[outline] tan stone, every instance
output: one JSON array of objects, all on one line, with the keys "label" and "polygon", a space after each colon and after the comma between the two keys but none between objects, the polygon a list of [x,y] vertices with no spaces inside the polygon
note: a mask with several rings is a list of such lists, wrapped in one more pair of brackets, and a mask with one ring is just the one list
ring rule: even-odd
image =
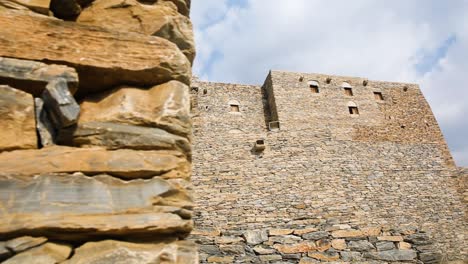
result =
[{"label": "tan stone", "polygon": [[65,173],[82,172],[86,174],[93,174],[106,173],[127,179],[144,178],[159,176],[166,178],[189,178],[190,164],[180,152],[172,151],[139,151],[122,149],[110,151],[100,148],[76,148],[57,146],[36,150],[20,150],[0,153],[0,163],[1,173],[13,175],[33,175],[45,173]]},{"label": "tan stone", "polygon": [[336,254],[331,254],[316,252],[309,252],[308,255],[310,257],[318,260],[325,261],[334,261],[339,260],[340,257],[339,254],[335,253]]},{"label": "tan stone", "polygon": [[81,115],[78,124],[90,122],[110,122],[160,128],[174,134],[186,136],[191,133],[189,88],[182,83],[176,81],[172,81],[167,83],[153,87],[148,90],[130,87],[121,87],[104,93],[99,95],[87,98],[81,103]]},{"label": "tan stone", "polygon": [[232,244],[244,241],[244,239],[240,237],[220,236],[222,237],[216,237],[215,242],[218,244]]},{"label": "tan stone", "polygon": [[20,149],[30,149],[37,148],[37,140],[34,101],[33,97],[29,94],[5,85],[0,85],[0,151]]},{"label": "tan stone", "polygon": [[0,236],[24,235],[32,233],[54,239],[60,239],[81,240],[87,238],[100,237],[108,235],[129,237],[134,236],[152,236],[171,233],[187,234],[192,228],[191,214],[192,202],[186,191],[187,187],[183,180],[167,180],[159,179],[125,181],[105,175],[90,177],[77,173],[73,175],[65,174],[43,175],[33,177],[27,176],[22,177],[0,176],[0,205],[3,214],[0,220]]},{"label": "tan stone", "polygon": [[331,242],[328,240],[326,239],[322,239],[315,242],[316,244],[316,250],[320,252],[324,252],[331,248],[332,246]]},{"label": "tan stone", "polygon": [[269,230],[269,234],[270,236],[274,236],[289,235],[291,234],[295,231],[292,229],[271,229]]},{"label": "tan stone", "polygon": [[359,230],[338,230],[332,232],[332,236],[335,238],[340,238],[357,237],[361,237],[365,236],[363,232]]},{"label": "tan stone", "polygon": [[22,264],[26,263],[31,264],[51,264],[60,263],[68,258],[71,253],[72,249],[69,245],[63,245],[49,242],[43,245],[39,246],[18,254],[13,257],[2,263],[7,264]]},{"label": "tan stone", "polygon": [[234,257],[232,256],[210,256],[212,257],[208,257],[207,262],[210,263],[233,263],[234,261]]},{"label": "tan stone", "polygon": [[[191,69],[191,64],[176,45],[162,38],[137,34],[127,34],[120,32],[113,32],[95,27],[80,24],[63,22],[45,17],[29,16],[18,12],[2,10],[0,17],[0,34],[2,38],[0,45],[0,56],[11,57],[33,60],[46,60],[52,63],[57,62],[64,63],[77,69],[80,80],[78,96],[91,92],[98,92],[124,83],[128,83],[143,87],[155,85],[167,82],[171,80],[178,80],[186,84],[190,83]],[[45,35],[39,32],[48,32]]]},{"label": "tan stone", "polygon": [[313,242],[300,242],[302,243],[292,244],[283,245],[281,244],[275,244],[273,247],[280,252],[284,254],[304,253],[317,249],[316,244]]},{"label": "tan stone", "polygon": [[409,243],[401,241],[402,242],[398,242],[398,249],[403,250],[408,250],[412,248],[412,245]]},{"label": "tan stone", "polygon": [[368,227],[367,228],[363,228],[359,229],[364,233],[365,236],[379,236],[381,232],[382,228],[380,227]]},{"label": "tan stone", "polygon": [[173,5],[161,4],[159,1],[152,5],[146,4],[142,4],[135,0],[95,0],[92,5],[84,10],[77,19],[79,23],[97,26],[116,31],[141,33],[147,35],[162,37],[176,44],[182,52],[186,55],[190,62],[193,62],[195,55],[195,47],[192,26],[189,18],[178,13],[177,8]]},{"label": "tan stone", "polygon": [[132,243],[119,241],[107,240],[98,242],[89,242],[80,247],[75,249],[75,253],[71,259],[62,263],[67,264],[87,264],[110,263],[143,264],[163,263],[174,264],[198,264],[198,256],[196,244],[189,242],[156,243],[154,244]]},{"label": "tan stone", "polygon": [[162,2],[170,2],[174,3],[177,7],[179,12],[180,13],[186,16],[189,16],[190,12],[191,2],[191,0],[162,0]]},{"label": "tan stone", "polygon": [[298,229],[294,230],[294,234],[297,235],[301,235],[309,233],[318,231],[318,229],[314,227],[308,227],[310,228]]},{"label": "tan stone", "polygon": [[347,248],[347,245],[345,240],[343,239],[333,239],[331,243],[332,243],[332,247],[338,250],[343,250]]},{"label": "tan stone", "polygon": [[28,249],[45,243],[48,239],[45,237],[39,237],[23,236],[25,237],[20,237],[10,240],[6,242],[5,247],[16,253],[24,251]]},{"label": "tan stone", "polygon": [[399,242],[403,241],[403,237],[401,236],[380,236],[376,238],[380,241],[386,241]]},{"label": "tan stone", "polygon": [[13,2],[25,7],[35,12],[40,13],[45,15],[49,15],[49,12],[50,0],[11,0],[11,2]]},{"label": "tan stone", "polygon": [[221,235],[221,231],[218,229],[194,229],[191,233],[192,235],[196,235],[212,237],[220,236]]}]

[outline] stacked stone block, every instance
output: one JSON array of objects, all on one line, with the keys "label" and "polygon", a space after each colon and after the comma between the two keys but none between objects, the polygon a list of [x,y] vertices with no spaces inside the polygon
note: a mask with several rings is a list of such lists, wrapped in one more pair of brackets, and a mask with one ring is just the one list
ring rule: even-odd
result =
[{"label": "stacked stone block", "polygon": [[189,16],[190,0],[158,1],[60,1],[40,0],[36,1],[0,0],[0,111],[2,118],[0,126],[0,262],[11,263],[198,263],[197,246],[185,239],[193,228],[191,186],[191,130],[189,89],[192,63],[195,55],[192,28]]}]

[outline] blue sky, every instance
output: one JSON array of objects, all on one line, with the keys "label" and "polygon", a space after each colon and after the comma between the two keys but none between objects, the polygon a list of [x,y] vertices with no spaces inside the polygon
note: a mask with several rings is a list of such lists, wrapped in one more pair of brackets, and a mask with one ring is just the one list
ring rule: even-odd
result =
[{"label": "blue sky", "polygon": [[468,0],[400,0],[386,1],[364,0],[216,0],[192,0],[192,18],[194,23],[198,54],[193,71],[202,79],[213,81],[261,84],[270,69],[333,74],[366,77],[370,79],[418,83],[432,107],[444,133],[458,165],[468,167],[468,101],[468,62],[467,58],[468,44]]}]

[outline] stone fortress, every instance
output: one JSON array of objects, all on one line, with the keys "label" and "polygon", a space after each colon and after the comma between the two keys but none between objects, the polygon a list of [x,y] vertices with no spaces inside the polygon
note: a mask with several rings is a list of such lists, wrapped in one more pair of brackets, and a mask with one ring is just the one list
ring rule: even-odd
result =
[{"label": "stone fortress", "polygon": [[193,165],[193,180],[196,205],[195,230],[190,238],[200,244],[201,263],[313,263],[324,261],[362,262],[371,263],[404,262],[444,263],[453,260],[462,260],[468,258],[466,204],[466,169],[456,167],[437,122],[419,87],[414,84],[375,81],[359,78],[317,74],[271,71],[262,86],[205,82],[197,79],[192,80],[192,113],[194,136]]}]

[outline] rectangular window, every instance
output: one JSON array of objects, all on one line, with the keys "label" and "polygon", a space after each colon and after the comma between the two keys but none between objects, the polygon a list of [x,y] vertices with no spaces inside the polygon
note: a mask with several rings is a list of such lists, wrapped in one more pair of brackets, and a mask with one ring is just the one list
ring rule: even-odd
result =
[{"label": "rectangular window", "polygon": [[357,107],[349,107],[349,113],[352,115],[359,115],[359,111]]},{"label": "rectangular window", "polygon": [[352,88],[344,88],[345,94],[345,95],[349,96],[353,96],[353,93]]},{"label": "rectangular window", "polygon": [[239,105],[232,105],[234,104],[230,105],[231,111],[232,112],[240,112]]},{"label": "rectangular window", "polygon": [[382,93],[380,92],[374,92],[374,96],[376,100],[384,100],[383,97]]},{"label": "rectangular window", "polygon": [[314,93],[319,93],[319,87],[317,86],[311,85],[310,88],[311,88],[311,92]]}]

